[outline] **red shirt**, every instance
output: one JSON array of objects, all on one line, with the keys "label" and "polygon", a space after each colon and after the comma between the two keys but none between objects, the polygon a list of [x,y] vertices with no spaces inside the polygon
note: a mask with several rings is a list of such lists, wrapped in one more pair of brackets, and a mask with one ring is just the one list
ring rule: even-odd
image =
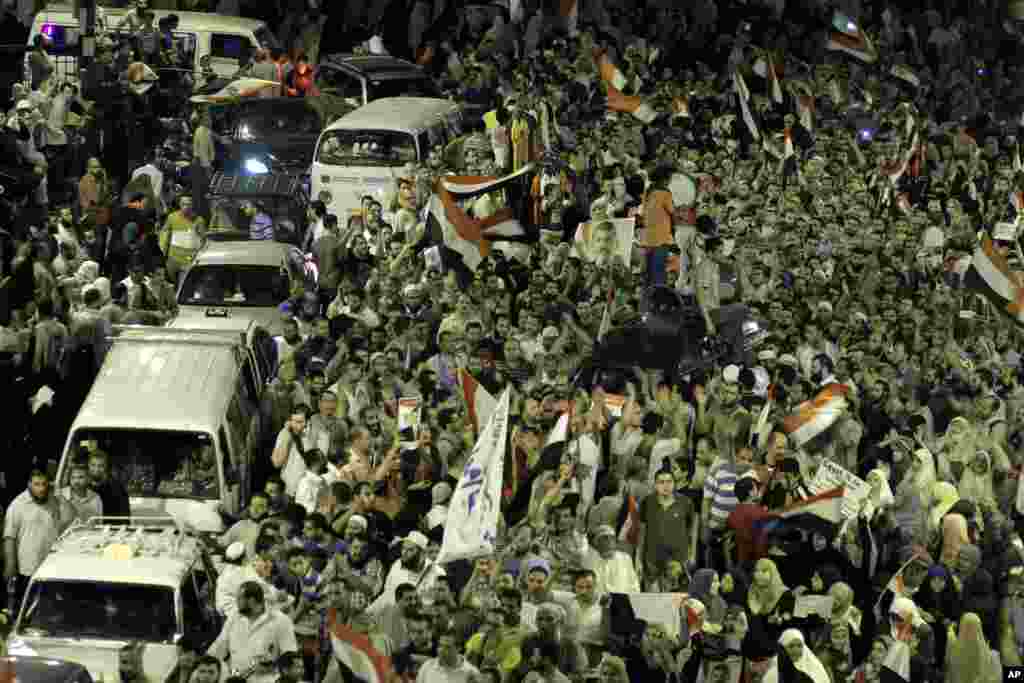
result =
[{"label": "red shirt", "polygon": [[770,512],[763,506],[752,503],[741,503],[736,506],[727,519],[727,526],[734,532],[736,540],[737,559],[742,564],[753,563],[767,555],[766,535],[761,528],[755,528],[755,523],[765,520],[778,518],[780,516]]}]

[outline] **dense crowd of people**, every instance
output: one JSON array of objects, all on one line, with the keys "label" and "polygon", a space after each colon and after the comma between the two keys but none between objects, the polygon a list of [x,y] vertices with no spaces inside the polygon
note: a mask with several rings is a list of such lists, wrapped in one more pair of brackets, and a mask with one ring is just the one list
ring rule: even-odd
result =
[{"label": "dense crowd of people", "polygon": [[[314,197],[304,246],[319,270],[319,289],[292,292],[262,413],[265,450],[245,513],[213,544],[225,557],[214,597],[224,630],[185,637],[176,679],[209,683],[225,672],[265,680],[350,681],[360,677],[339,638],[373,654],[376,674],[425,683],[603,681],[995,682],[1024,652],[1024,550],[1019,479],[1024,460],[1019,227],[1022,198],[1018,29],[993,3],[955,3],[923,9],[851,1],[839,9],[784,2],[758,5],[591,2],[409,3],[409,31],[366,20],[372,10],[342,21],[312,1],[277,18],[281,51],[256,55],[243,74],[279,81],[285,94],[315,97],[307,87],[291,87],[327,45],[415,58],[462,100],[489,103],[483,129],[462,139],[458,151],[403,170],[386,205],[369,198],[358,217],[336,216]],[[198,106],[191,119],[193,184],[176,184],[155,145],[127,165],[113,146],[95,143],[96,111],[112,111],[50,76],[41,42],[3,126],[6,145],[35,173],[34,190],[18,206],[6,201],[0,253],[6,305],[0,341],[11,424],[5,445],[26,460],[6,466],[8,499],[34,477],[6,517],[5,540],[22,543],[28,494],[60,518],[104,510],[119,473],[82,466],[72,495],[48,498],[46,472],[103,359],[115,323],[160,324],[175,314],[175,285],[203,240],[210,212],[203,194],[217,159],[207,113]],[[609,329],[636,321],[651,285],[669,285],[699,304],[706,335],[716,336],[724,307],[744,303],[770,334],[744,361],[686,371],[638,355],[634,368],[603,368],[581,382],[579,374]],[[444,564],[436,562],[454,497],[484,422],[467,388],[485,395],[512,391],[500,524],[493,554]],[[446,175],[504,177],[533,163],[536,171],[523,217],[534,239],[480,242],[472,259],[442,234],[428,208],[433,187]],[[847,486],[839,520],[809,512],[838,472]],[[466,215],[484,220],[512,201],[500,191],[462,202]],[[421,422],[399,442],[399,398],[419,398]],[[149,46],[150,21],[124,56],[122,67],[159,58]],[[828,398],[842,395],[841,407],[808,439],[805,419]],[[987,291],[978,253],[1009,272],[1005,293]],[[126,95],[147,141],[147,92]],[[6,576],[31,575],[31,566],[7,552]],[[247,15],[248,4],[220,2],[209,10]]]}]

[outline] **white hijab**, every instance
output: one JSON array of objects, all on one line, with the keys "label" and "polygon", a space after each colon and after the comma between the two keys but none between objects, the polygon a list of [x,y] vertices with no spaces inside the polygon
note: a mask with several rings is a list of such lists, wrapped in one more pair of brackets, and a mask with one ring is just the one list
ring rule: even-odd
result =
[{"label": "white hijab", "polygon": [[[786,629],[781,636],[778,642],[784,647],[798,640],[803,646],[803,653],[800,659],[795,661],[794,665],[797,670],[805,674],[815,683],[831,683],[831,679],[825,667],[807,645],[801,632],[796,629]],[[777,671],[777,662],[775,667]]]}]

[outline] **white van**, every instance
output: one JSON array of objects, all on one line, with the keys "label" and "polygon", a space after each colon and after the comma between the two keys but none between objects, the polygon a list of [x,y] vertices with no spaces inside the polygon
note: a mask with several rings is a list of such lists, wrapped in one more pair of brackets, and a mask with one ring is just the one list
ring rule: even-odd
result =
[{"label": "white van", "polygon": [[444,151],[445,146],[461,134],[462,118],[460,105],[448,100],[431,98],[397,97],[375,100],[346,115],[326,128],[318,140],[311,172],[311,199],[325,198],[329,212],[338,216],[340,223],[344,225],[348,217],[360,209],[362,196],[370,195],[382,202],[394,191],[398,171],[407,164],[425,162],[433,149]]},{"label": "white van", "polygon": [[178,660],[178,642],[185,634],[214,632],[219,625],[213,606],[216,575],[212,562],[197,539],[168,518],[127,519],[95,517],[85,522],[77,522],[61,535],[32,577],[16,616],[17,621],[8,640],[8,652],[15,655],[57,658],[78,663],[87,669],[93,681],[119,681],[119,651],[131,642],[141,646],[141,680],[166,682]]},{"label": "white van", "polygon": [[[153,9],[155,29],[163,17],[175,13],[179,18],[179,25],[174,35],[178,52],[186,56],[195,73],[200,72],[202,60],[208,57],[212,68],[218,75],[228,77],[236,72],[242,59],[255,47],[269,48],[277,46],[277,40],[262,21],[203,12],[177,12]],[[54,4],[36,14],[29,34],[28,43],[30,48],[36,36],[42,34],[49,38],[49,52],[56,63],[57,77],[64,79],[78,79],[78,55],[81,33],[80,24],[70,5]],[[97,8],[97,32],[117,33],[117,26],[133,8],[116,9],[110,8]]]},{"label": "white van", "polygon": [[58,469],[57,488],[68,487],[72,462],[95,449],[108,454],[113,476],[127,487],[132,515],[168,515],[200,532],[222,532],[224,525],[218,507],[234,516],[239,515],[251,489],[252,469],[258,455],[260,435],[259,402],[272,365],[272,339],[249,321],[226,319],[219,329],[184,329],[123,326],[116,329],[112,345],[96,379],[71,428]]}]

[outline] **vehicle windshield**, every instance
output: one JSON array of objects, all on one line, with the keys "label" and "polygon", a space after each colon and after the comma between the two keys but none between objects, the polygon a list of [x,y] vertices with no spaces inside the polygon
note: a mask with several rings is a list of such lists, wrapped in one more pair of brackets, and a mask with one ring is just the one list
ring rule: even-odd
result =
[{"label": "vehicle windshield", "polygon": [[[216,452],[211,438],[207,433],[133,429],[81,429],[76,432],[74,443],[84,446],[87,451],[100,450],[108,455],[113,478],[123,484],[131,497],[164,498],[189,498],[205,500],[220,500],[217,471]],[[70,485],[70,468],[65,468],[61,487]]]},{"label": "vehicle windshield", "polygon": [[279,267],[262,265],[200,265],[189,270],[179,293],[178,305],[187,305],[241,307],[275,307],[287,298],[289,293],[289,275]]},{"label": "vehicle windshield", "polygon": [[174,591],[168,587],[160,586],[56,580],[35,580],[27,595],[19,632],[27,636],[72,637],[166,643],[172,642],[177,628]]},{"label": "vehicle windshield", "polygon": [[354,130],[335,130],[324,134],[317,153],[317,161],[327,165],[400,166],[417,161],[417,151],[414,137],[407,133],[392,131]]},{"label": "vehicle windshield", "polygon": [[230,196],[217,196],[210,199],[210,212],[209,233],[242,233],[256,239],[264,239],[271,230],[276,241],[289,241],[297,235],[296,217],[300,209],[291,201],[264,198],[246,199]]},{"label": "vehicle windshield", "polygon": [[311,135],[315,136],[321,130],[320,119],[316,111],[302,104],[302,106],[278,106],[274,108],[262,108],[258,111],[245,112],[239,119],[239,137],[243,140],[262,140],[273,137]]},{"label": "vehicle windshield", "polygon": [[386,79],[378,81],[373,81],[368,84],[369,100],[397,97],[426,97],[437,98],[442,96],[440,91],[431,79],[423,77],[407,78]]}]

